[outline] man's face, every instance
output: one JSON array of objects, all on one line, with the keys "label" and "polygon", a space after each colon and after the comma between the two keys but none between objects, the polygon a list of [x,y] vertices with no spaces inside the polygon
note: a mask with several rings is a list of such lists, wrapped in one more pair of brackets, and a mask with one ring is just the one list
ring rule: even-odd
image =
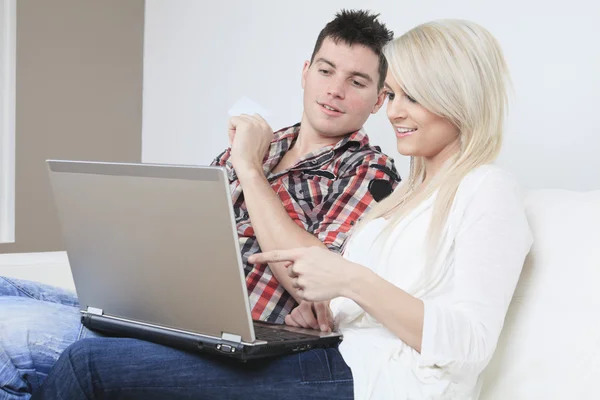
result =
[{"label": "man's face", "polygon": [[302,128],[311,130],[320,137],[333,138],[339,137],[355,131],[361,128],[371,113],[376,113],[384,102],[384,92],[377,89],[377,84],[379,77],[379,57],[370,49],[361,45],[355,45],[351,47],[340,41],[338,45],[331,38],[326,38],[323,42],[312,63],[306,62],[302,73],[302,86],[304,90],[304,115]]}]

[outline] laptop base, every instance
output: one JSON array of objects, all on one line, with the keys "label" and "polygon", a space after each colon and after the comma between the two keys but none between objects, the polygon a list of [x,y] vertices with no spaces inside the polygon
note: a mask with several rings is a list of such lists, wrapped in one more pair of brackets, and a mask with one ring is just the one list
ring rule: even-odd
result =
[{"label": "laptop base", "polygon": [[[259,342],[252,344],[244,343],[163,328],[156,326],[129,321],[104,315],[97,315],[89,313],[83,313],[81,319],[83,325],[91,330],[115,337],[125,337],[143,340],[191,352],[199,352],[217,355],[242,361],[271,357],[319,348],[326,348],[338,346],[342,339],[342,335],[334,335],[330,337],[322,337],[307,334],[306,338],[271,342]],[[256,321],[255,324],[266,325],[273,325]],[[292,332],[304,331],[296,328]],[[311,330],[306,330],[308,334]],[[278,329],[286,329],[282,327]]]}]

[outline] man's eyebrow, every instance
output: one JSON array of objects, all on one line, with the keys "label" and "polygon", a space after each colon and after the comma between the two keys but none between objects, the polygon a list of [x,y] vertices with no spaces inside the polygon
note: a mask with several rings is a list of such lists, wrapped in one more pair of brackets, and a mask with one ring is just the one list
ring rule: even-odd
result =
[{"label": "man's eyebrow", "polygon": [[371,83],[373,82],[373,79],[368,74],[356,71],[353,71],[351,72],[352,76],[356,76],[361,77]]},{"label": "man's eyebrow", "polygon": [[315,61],[318,62],[322,62],[327,64],[334,68],[336,68],[335,64],[332,62],[322,57],[319,58]]},{"label": "man's eyebrow", "polygon": [[[356,71],[351,71],[350,75],[352,76],[356,76],[361,77],[369,82],[373,82],[373,80],[370,75],[367,74],[362,72]],[[332,62],[322,57],[320,57],[315,61],[316,63],[321,62],[325,63],[329,65],[333,68],[336,68],[336,65]]]}]

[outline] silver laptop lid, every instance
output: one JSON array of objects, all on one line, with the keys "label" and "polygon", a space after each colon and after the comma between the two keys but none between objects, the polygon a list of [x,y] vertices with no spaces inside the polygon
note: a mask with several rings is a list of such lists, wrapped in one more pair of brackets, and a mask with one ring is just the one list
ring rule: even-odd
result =
[{"label": "silver laptop lid", "polygon": [[82,309],[89,307],[101,309],[108,315],[219,337],[224,333],[238,335],[247,343],[255,340],[226,170],[219,167],[208,167],[88,162],[49,160],[48,164],[52,187],[75,285]]}]

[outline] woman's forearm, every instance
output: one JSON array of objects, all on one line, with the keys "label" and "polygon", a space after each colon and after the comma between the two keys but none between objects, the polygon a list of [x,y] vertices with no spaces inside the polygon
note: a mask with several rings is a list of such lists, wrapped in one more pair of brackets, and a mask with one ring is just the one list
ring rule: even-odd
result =
[{"label": "woman's forearm", "polygon": [[420,352],[423,332],[424,310],[423,301],[411,295],[382,278],[364,266],[356,264],[353,269],[351,282],[344,290],[342,296],[351,299],[409,346]]}]

